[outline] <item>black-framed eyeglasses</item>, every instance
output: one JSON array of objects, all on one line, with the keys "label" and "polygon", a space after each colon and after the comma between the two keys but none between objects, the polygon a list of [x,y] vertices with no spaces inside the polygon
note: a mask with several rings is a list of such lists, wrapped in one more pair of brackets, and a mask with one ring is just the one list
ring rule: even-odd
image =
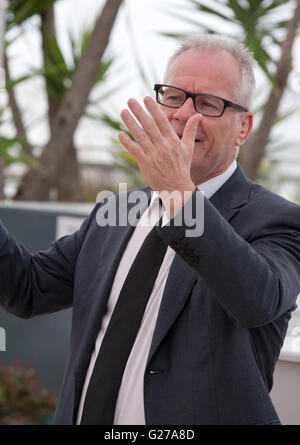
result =
[{"label": "black-framed eyeglasses", "polygon": [[205,116],[212,117],[218,117],[222,116],[226,108],[232,108],[244,112],[249,110],[246,107],[220,97],[209,94],[197,94],[188,92],[182,89],[170,85],[160,84],[155,84],[154,89],[156,92],[156,101],[162,105],[171,108],[180,108],[188,98],[192,98],[195,110]]}]

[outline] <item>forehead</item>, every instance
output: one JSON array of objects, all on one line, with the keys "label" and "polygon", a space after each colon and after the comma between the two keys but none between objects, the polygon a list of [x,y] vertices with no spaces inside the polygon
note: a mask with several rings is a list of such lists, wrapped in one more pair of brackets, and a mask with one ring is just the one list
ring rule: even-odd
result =
[{"label": "forehead", "polygon": [[167,69],[165,77],[165,82],[172,85],[185,89],[191,92],[204,92],[231,98],[235,96],[241,79],[241,68],[237,60],[230,54],[226,51],[222,50],[191,49],[182,53],[171,63]]}]

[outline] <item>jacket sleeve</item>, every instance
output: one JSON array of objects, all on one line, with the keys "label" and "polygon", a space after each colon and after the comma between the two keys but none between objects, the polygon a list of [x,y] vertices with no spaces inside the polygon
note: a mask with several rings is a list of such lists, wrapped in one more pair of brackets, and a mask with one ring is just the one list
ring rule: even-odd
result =
[{"label": "jacket sleeve", "polygon": [[[277,318],[285,312],[295,308],[295,302],[300,289],[300,207],[291,203],[267,218],[263,225],[257,223],[257,230],[253,230],[247,241],[241,237],[210,202],[205,197],[204,204],[204,230],[201,236],[195,237],[187,237],[185,224],[175,225],[176,216],[170,225],[159,229],[160,236],[187,262],[194,268],[212,295],[227,312],[231,319],[239,326],[251,328],[261,326],[268,323]],[[191,199],[195,201],[199,192],[195,192]],[[260,220],[258,212],[255,217]],[[180,220],[184,221],[181,215]]]},{"label": "jacket sleeve", "polygon": [[0,303],[6,311],[23,318],[29,318],[35,315],[54,312],[71,306],[73,298],[73,289],[74,275],[77,258],[87,231],[96,211],[97,205],[88,218],[84,221],[79,230],[72,234],[59,239],[47,250],[31,254],[11,236],[4,226],[0,222],[0,270],[1,274],[0,285]]}]

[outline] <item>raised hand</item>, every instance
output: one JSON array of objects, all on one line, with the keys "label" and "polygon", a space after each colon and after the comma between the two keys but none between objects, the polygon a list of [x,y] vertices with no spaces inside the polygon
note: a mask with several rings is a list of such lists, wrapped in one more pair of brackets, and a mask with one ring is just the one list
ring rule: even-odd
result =
[{"label": "raised hand", "polygon": [[[182,138],[179,138],[165,115],[158,104],[150,97],[146,97],[144,102],[149,114],[145,112],[141,105],[134,99],[128,100],[128,106],[132,114],[127,110],[122,110],[121,115],[122,119],[134,138],[134,142],[125,132],[119,132],[119,140],[133,156],[136,160],[140,170],[146,181],[153,190],[159,193],[171,218],[179,211],[185,201],[193,192],[195,188],[190,175],[190,170],[198,124],[203,115],[198,113],[194,115],[187,121]],[[177,200],[176,203],[171,205],[165,201],[164,195],[160,192],[179,192],[176,194],[182,198]]]}]

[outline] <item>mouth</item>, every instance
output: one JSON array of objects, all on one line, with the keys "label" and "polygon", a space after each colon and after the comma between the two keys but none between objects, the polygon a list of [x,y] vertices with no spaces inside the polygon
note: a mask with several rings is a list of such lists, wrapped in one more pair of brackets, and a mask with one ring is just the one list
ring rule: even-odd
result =
[{"label": "mouth", "polygon": [[[201,138],[196,138],[195,141],[195,143],[198,143],[203,142],[203,139]],[[181,141],[183,135],[177,134],[177,135]]]}]

